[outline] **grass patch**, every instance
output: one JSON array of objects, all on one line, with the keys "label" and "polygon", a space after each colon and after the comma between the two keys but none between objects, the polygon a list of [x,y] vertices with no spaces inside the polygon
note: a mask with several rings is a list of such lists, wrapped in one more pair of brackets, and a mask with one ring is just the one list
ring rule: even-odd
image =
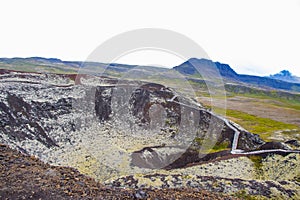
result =
[{"label": "grass patch", "polygon": [[[297,125],[289,124],[273,120],[268,118],[264,118],[253,115],[243,112],[240,111],[227,109],[226,112],[226,116],[233,121],[239,124],[247,130],[253,133],[259,134],[263,140],[268,141],[270,140],[268,139],[275,131],[290,130],[296,129],[299,130],[299,128]],[[221,114],[225,112],[225,110],[221,108],[214,108],[213,111],[218,114]]]}]

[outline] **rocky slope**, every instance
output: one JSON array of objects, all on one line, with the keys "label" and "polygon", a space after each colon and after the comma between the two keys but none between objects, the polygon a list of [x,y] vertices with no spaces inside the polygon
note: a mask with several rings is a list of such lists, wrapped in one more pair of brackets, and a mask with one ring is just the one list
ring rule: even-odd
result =
[{"label": "rocky slope", "polygon": [[[73,75],[54,75],[11,72],[3,72],[1,76],[0,112],[2,121],[0,129],[2,142],[9,144],[26,153],[36,155],[56,164],[56,155],[51,156],[53,152],[75,147],[79,145],[93,144],[106,146],[114,140],[114,144],[119,142],[118,147],[132,156],[133,164],[142,165],[152,164],[156,162],[156,166],[148,167],[160,168],[172,163],[187,151],[197,150],[197,144],[193,139],[204,140],[215,138],[215,143],[221,143],[227,141],[230,148],[235,132],[220,119],[200,107],[197,103],[183,97],[179,96],[170,101],[176,94],[170,89],[158,84],[144,83],[138,88],[133,83],[119,84],[114,79],[104,78],[91,83],[92,78],[81,78],[82,84],[75,84],[75,79]],[[264,143],[256,136],[242,130],[245,139],[241,138],[240,148],[246,150],[254,150]],[[141,160],[145,153],[150,151],[153,161]],[[210,128],[210,135],[205,135]],[[145,136],[150,137],[145,141]],[[160,160],[164,156],[164,161]]]},{"label": "rocky slope", "polygon": [[[245,183],[257,176],[255,165],[247,157],[245,163],[239,156],[231,157],[230,149],[233,143],[236,129],[240,132],[237,148],[246,152],[264,148],[268,149],[276,148],[283,143],[272,144],[266,143],[257,136],[201,107],[201,105],[189,98],[181,95],[172,89],[159,84],[136,81],[120,81],[106,77],[95,77],[86,75],[29,73],[4,70],[0,70],[0,142],[8,145],[26,154],[36,156],[45,162],[53,165],[70,166],[89,176],[113,186],[123,186],[134,187],[140,185],[133,180],[134,184],[120,182],[120,177],[132,177],[138,174],[148,174],[151,181],[147,188],[157,185],[155,180],[162,178],[170,173],[175,177],[191,176],[191,179],[187,178],[185,182],[175,181],[174,185],[160,183],[159,188],[167,187],[171,188],[182,187],[192,188],[193,185],[213,191],[214,184],[203,187],[202,180],[208,180],[205,176],[216,176],[217,184],[223,182],[233,175],[244,181],[237,181],[237,190],[228,190],[231,195],[242,188],[248,191],[249,187],[256,187],[257,183],[249,184]],[[271,193],[247,192],[251,194],[272,197],[278,193],[286,197],[298,195],[297,176],[293,176],[286,186],[282,183],[271,192],[272,184],[264,183]],[[225,165],[219,166],[219,171],[213,167],[208,170],[192,171],[206,162],[211,162],[220,158],[237,163],[237,168],[231,169]],[[248,173],[238,173],[239,166],[244,166]],[[219,149],[221,146],[224,151],[211,152],[211,149]],[[245,174],[246,178],[237,174]],[[226,192],[222,187],[219,191]],[[187,184],[190,180],[192,185]],[[229,173],[232,170],[236,172]]]},{"label": "rocky slope", "polygon": [[124,176],[117,179],[105,182],[107,185],[116,187],[147,188],[179,188],[183,186],[189,188],[202,188],[209,191],[225,193],[234,196],[238,196],[244,199],[299,199],[300,195],[299,191],[300,187],[299,178],[299,172],[300,166],[299,161],[300,157],[299,154],[292,154],[286,157],[278,155],[270,155],[257,162],[258,161],[252,162],[256,159],[262,159],[259,157],[239,157],[222,160],[222,159],[200,165],[192,166],[187,168],[168,171],[164,171],[160,170],[150,174],[140,174],[128,176]]},{"label": "rocky slope", "polygon": [[85,176],[79,173],[78,170],[66,167],[57,167],[51,166],[42,162],[37,158],[32,156],[27,156],[4,145],[0,145],[0,199],[47,199],[51,200],[60,199],[175,199],[229,199],[238,199],[197,189],[123,189],[108,187],[104,186],[93,179]]}]

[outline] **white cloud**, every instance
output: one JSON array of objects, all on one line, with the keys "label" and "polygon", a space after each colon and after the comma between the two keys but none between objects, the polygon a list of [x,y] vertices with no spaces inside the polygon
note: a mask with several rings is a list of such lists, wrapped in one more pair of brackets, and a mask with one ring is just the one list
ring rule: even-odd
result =
[{"label": "white cloud", "polygon": [[[299,29],[300,13],[300,5],[298,0],[285,1],[273,0],[260,1],[256,0],[241,1],[235,0],[220,1],[216,0],[204,1],[193,0],[189,1],[178,1],[170,0],[160,1],[156,0],[148,1],[133,0],[129,1],[119,1],[115,0],[103,2],[90,0],[86,1],[41,1],[35,0],[21,1],[13,0],[0,3],[0,20],[1,24],[0,41],[0,57],[11,57],[18,56],[22,57],[33,56],[55,57],[67,60],[83,60],[100,44],[114,35],[133,29],[150,27],[170,29],[186,35],[201,45],[211,58],[229,64],[237,71],[265,75],[278,72],[283,69],[287,69],[300,76],[300,61],[299,57],[300,47]],[[178,60],[169,59],[168,63],[177,65]],[[132,56],[131,64],[135,62],[135,58]],[[141,62],[139,57],[136,62]],[[166,61],[160,64],[166,65]]]}]

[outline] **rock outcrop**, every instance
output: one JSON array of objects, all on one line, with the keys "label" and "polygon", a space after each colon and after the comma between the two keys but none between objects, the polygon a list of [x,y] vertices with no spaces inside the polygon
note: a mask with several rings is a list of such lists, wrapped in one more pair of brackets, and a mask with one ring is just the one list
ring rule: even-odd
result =
[{"label": "rock outcrop", "polygon": [[[233,154],[231,148],[236,145],[237,152],[245,152],[257,150],[267,150],[277,148],[288,149],[288,145],[298,146],[295,140],[285,143],[267,143],[260,139],[258,135],[250,133],[239,126],[207,110],[191,98],[176,92],[172,89],[160,84],[136,81],[121,81],[106,77],[97,77],[71,74],[67,75],[28,73],[5,70],[0,70],[0,142],[8,145],[26,154],[37,156],[43,161],[53,165],[70,166],[76,168],[81,172],[114,187],[139,187],[151,192],[153,187],[164,188],[169,191],[174,191],[184,187],[193,192],[195,188],[201,188],[214,192],[223,192],[243,198],[248,195],[257,195],[269,198],[278,197],[291,198],[299,196],[299,178],[297,174],[299,156],[296,151],[288,157],[268,157],[268,152],[263,155],[265,162],[254,157],[247,158],[245,154]],[[286,182],[281,169],[294,169],[288,174]],[[262,181],[256,179],[260,174],[270,179]],[[130,194],[142,197],[145,193],[138,191]],[[272,176],[281,181],[273,181]],[[296,160],[291,163],[289,159]]]},{"label": "rock outcrop", "polygon": [[[191,163],[209,160],[230,153],[226,151],[209,155],[209,150],[216,145],[222,145],[226,144],[226,148],[231,149],[235,131],[225,123],[223,119],[202,108],[197,102],[176,93],[171,89],[159,84],[128,81],[119,82],[115,79],[104,77],[79,76],[73,75],[63,75],[15,72],[11,71],[1,71],[0,82],[0,114],[1,118],[0,129],[0,141],[31,155],[36,155],[48,162],[62,165],[66,164],[78,167],[78,156],[87,154],[88,158],[95,158],[94,169],[91,174],[96,173],[101,167],[97,165],[103,160],[107,160],[105,169],[109,171],[108,176],[137,168],[148,169],[183,167]],[[240,129],[241,135],[239,139],[238,148],[247,151],[258,149],[264,143],[259,137]],[[114,172],[116,167],[119,172]]]}]

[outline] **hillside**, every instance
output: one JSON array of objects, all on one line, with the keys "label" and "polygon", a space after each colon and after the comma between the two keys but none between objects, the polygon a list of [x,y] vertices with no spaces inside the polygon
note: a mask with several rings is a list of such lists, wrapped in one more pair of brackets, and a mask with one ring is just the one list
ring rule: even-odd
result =
[{"label": "hillside", "polygon": [[108,187],[101,184],[93,179],[82,174],[78,170],[67,167],[56,167],[42,162],[36,157],[24,155],[17,151],[12,149],[5,145],[0,144],[0,199],[50,199],[48,200],[82,199],[141,199],[145,198],[150,199],[169,199],[173,198],[188,199],[228,199],[235,199],[220,194],[208,192],[203,190],[191,189],[160,189],[124,189]]},{"label": "hillside", "polygon": [[[9,167],[7,161],[12,164],[29,163],[29,167],[25,164],[20,173],[25,173],[27,180],[31,175],[27,170],[36,170],[30,165],[39,166],[21,155],[33,156],[46,163],[40,165],[56,170],[53,166],[60,166],[60,170],[67,173],[63,177],[70,178],[64,184],[75,184],[71,182],[80,175],[76,172],[62,167],[71,167],[101,183],[95,188],[109,187],[109,191],[116,191],[118,195],[137,195],[143,199],[144,191],[151,197],[157,192],[178,192],[179,197],[187,194],[181,191],[203,191],[202,195],[207,191],[213,194],[220,193],[240,198],[276,199],[299,198],[300,156],[299,119],[300,113],[299,94],[287,91],[255,86],[237,81],[240,76],[227,65],[217,63],[225,83],[227,109],[224,108],[223,96],[214,96],[215,105],[211,105],[211,94],[201,76],[191,72],[189,62],[178,70],[183,70],[179,76],[171,70],[152,67],[94,63],[65,62],[57,59],[29,58],[27,59],[4,59],[0,73],[0,143],[4,144],[1,159],[4,163],[1,172],[4,185],[0,187],[6,196],[14,195],[9,188],[17,186],[4,177],[9,173],[12,180],[20,175],[13,165]],[[55,189],[46,182],[47,187],[63,197],[74,193],[65,194],[59,189]],[[43,169],[39,168],[39,173],[31,176],[44,182]],[[211,62],[206,60],[204,70],[212,75]],[[91,191],[89,187],[82,188],[73,195],[78,195],[83,190]],[[43,71],[36,71],[36,66],[43,66]],[[38,181],[38,185],[28,186],[30,190],[42,183]],[[109,69],[103,74],[99,73],[106,67]],[[47,195],[38,188],[37,192],[42,195]],[[30,195],[22,190],[19,195]],[[76,68],[80,73],[72,73]],[[49,73],[52,69],[58,73]],[[69,177],[69,173],[77,175]],[[217,85],[216,90],[222,88]]]},{"label": "hillside", "polygon": [[[54,58],[30,57],[32,58],[0,58],[0,68],[22,71],[49,73],[76,73],[80,70],[83,71],[84,69],[88,70],[87,73],[96,73],[94,72],[104,73],[103,75],[115,76],[117,77],[132,70],[137,70],[141,73],[151,74],[152,71],[157,71],[165,73],[168,70],[164,68],[145,66],[129,65],[113,63],[109,64],[90,62],[64,61]],[[297,77],[278,74],[268,77],[253,76],[237,74],[229,65],[218,62],[214,62],[210,60],[193,58],[173,68],[173,69],[190,78],[201,78],[201,76],[198,72],[204,71],[207,73],[211,72],[215,72],[214,69],[217,69],[225,83],[230,82],[235,82],[267,89],[277,89],[298,92],[300,92],[300,84]],[[196,67],[199,71],[197,72]]]}]

